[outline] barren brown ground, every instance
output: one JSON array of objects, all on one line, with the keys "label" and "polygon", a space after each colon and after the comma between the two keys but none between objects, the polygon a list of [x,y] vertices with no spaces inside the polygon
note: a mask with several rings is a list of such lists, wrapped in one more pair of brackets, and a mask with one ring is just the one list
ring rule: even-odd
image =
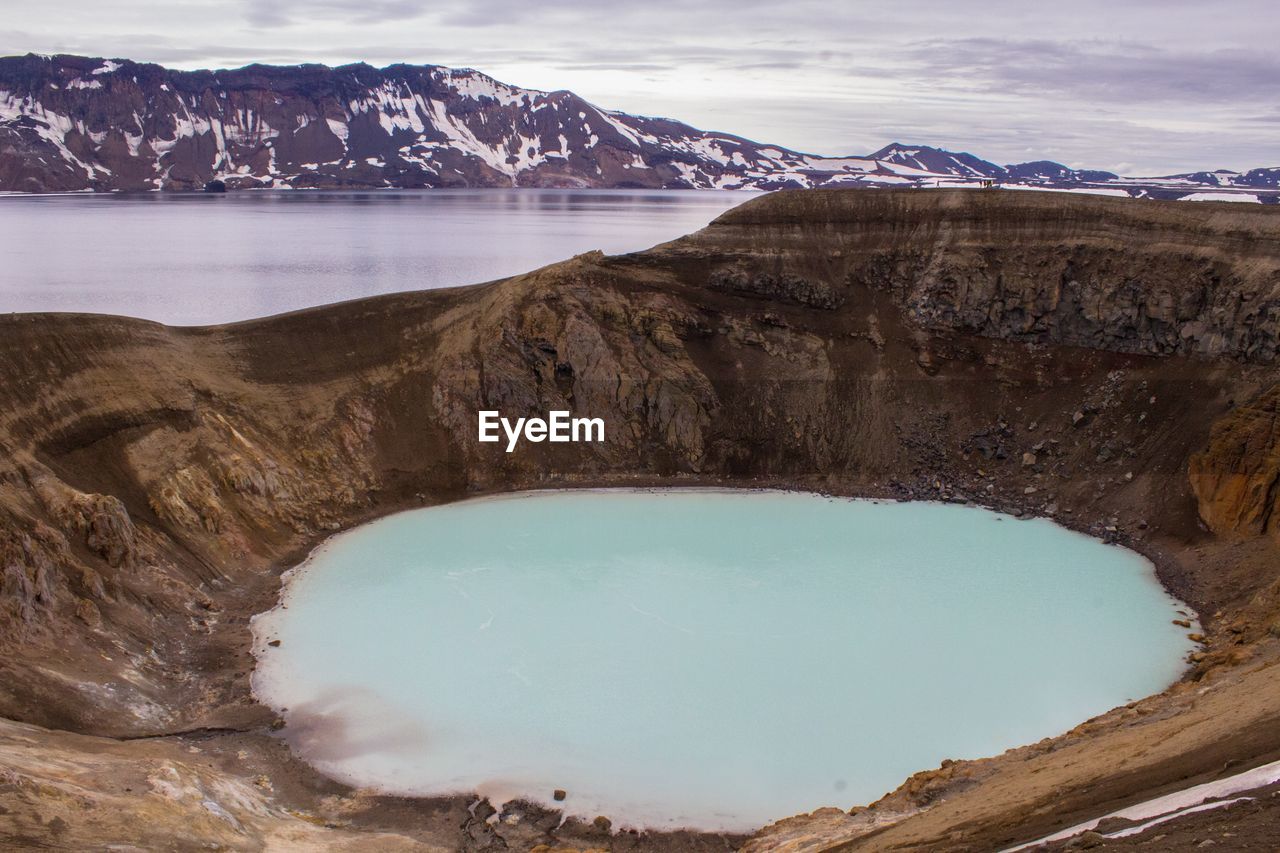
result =
[{"label": "barren brown ground", "polygon": [[[497,283],[365,300],[226,327],[181,330],[123,318],[13,314],[0,322],[0,846],[38,848],[456,850],[555,848],[633,850],[997,849],[1183,786],[1280,757],[1280,590],[1273,519],[1280,471],[1274,362],[1280,324],[1280,220],[1272,210],[1025,193],[938,191],[783,192],[748,203],[691,237],[633,256],[589,255]],[[612,831],[516,802],[491,821],[487,803],[382,797],[327,781],[292,758],[249,691],[249,617],[273,605],[281,573],[330,533],[399,509],[523,487],[657,484],[795,487],[844,494],[974,502],[1057,521],[1147,553],[1167,586],[1201,615],[1207,641],[1179,683],[1064,734],[987,760],[952,762],[916,775],[869,809],[817,812],[768,827],[751,838]],[[612,425],[605,445],[523,444],[514,455],[474,441],[477,408],[525,415],[566,408]],[[1273,800],[1195,819],[1243,844],[1275,826]]]}]

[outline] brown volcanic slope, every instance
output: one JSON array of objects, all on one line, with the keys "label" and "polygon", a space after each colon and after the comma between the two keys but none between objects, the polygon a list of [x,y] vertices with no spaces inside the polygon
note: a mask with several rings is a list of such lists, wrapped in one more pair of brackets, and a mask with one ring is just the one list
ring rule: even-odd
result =
[{"label": "brown volcanic slope", "polygon": [[[855,846],[981,849],[1033,837],[1159,792],[1258,764],[1280,752],[1280,584],[1275,517],[1280,466],[1275,360],[1280,330],[1280,217],[1267,209],[1143,202],[1053,194],[945,191],[808,191],[764,196],[730,212],[702,232],[644,253],[608,258],[594,254],[492,284],[363,300],[234,326],[187,329],[92,315],[9,315],[0,325],[0,846],[74,848],[110,843],[156,848],[521,849],[541,843],[620,849],[724,849],[741,839],[615,834],[515,803],[494,823],[466,797],[426,801],[379,797],[331,783],[294,762],[249,694],[249,616],[272,605],[281,573],[328,533],[398,509],[488,491],[580,484],[711,483],[787,485],[850,494],[969,500],[1039,515],[1130,544],[1156,560],[1167,585],[1201,612],[1209,642],[1180,684],[1051,739],[989,760],[953,763],[918,775],[867,812],[828,811],[774,825],[747,843],[754,850]],[[514,454],[474,441],[477,408],[518,416],[560,407],[607,419],[605,445],[522,444]]]}]

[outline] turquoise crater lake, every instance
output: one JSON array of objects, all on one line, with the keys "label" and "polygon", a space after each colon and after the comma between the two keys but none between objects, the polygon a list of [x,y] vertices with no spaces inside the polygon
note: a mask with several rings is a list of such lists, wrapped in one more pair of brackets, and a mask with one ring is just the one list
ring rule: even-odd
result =
[{"label": "turquoise crater lake", "polygon": [[804,810],[866,803],[945,758],[981,757],[1065,731],[1090,716],[1163,688],[1178,677],[1191,643],[1175,624],[1179,603],[1164,592],[1145,558],[1040,520],[1022,521],[977,508],[930,503],[888,503],[769,491],[591,490],[525,493],[404,512],[333,537],[288,579],[281,606],[255,619],[255,694],[284,713],[290,743],[311,764],[337,779],[387,792],[424,795],[478,791],[498,801],[520,797],[550,804],[554,788],[567,790],[566,811],[630,826],[746,830]]}]

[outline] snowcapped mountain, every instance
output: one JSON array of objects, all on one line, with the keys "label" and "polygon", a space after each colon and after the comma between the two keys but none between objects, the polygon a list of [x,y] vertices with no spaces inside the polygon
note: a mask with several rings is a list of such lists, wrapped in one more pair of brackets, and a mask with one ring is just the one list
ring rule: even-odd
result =
[{"label": "snowcapped mountain", "polygon": [[895,142],[870,155],[869,159],[885,164],[904,167],[926,174],[950,175],[978,179],[995,179],[1003,176],[1004,168],[966,153],[955,153],[925,146],[908,146]]},{"label": "snowcapped mountain", "polygon": [[1047,161],[1000,166],[969,154],[895,143],[864,157],[818,157],[721,133],[705,132],[673,120],[635,116],[602,109],[567,91],[543,92],[509,85],[472,70],[425,65],[251,66],[229,71],[172,71],[157,65],[63,55],[0,58],[0,191],[28,192],[199,189],[216,180],[231,188],[277,188],[497,186],[776,189],[792,187],[977,185],[990,180],[1007,185],[1177,197],[1207,190],[1216,195],[1254,189],[1248,200],[1276,200],[1280,169],[1259,169],[1246,173],[1208,172],[1154,179],[1128,179],[1104,172],[1075,170]]}]

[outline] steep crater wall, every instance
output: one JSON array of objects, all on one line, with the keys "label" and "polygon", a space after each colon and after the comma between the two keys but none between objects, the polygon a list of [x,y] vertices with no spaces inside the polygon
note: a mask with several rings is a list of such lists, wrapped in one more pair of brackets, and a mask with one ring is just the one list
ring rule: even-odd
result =
[{"label": "steep crater wall", "polygon": [[[487,491],[536,487],[643,483],[781,485],[851,494],[980,502],[1021,513],[1050,515],[1076,528],[1131,544],[1158,559],[1165,582],[1209,617],[1210,646],[1196,663],[1194,679],[1229,669],[1280,620],[1280,594],[1268,573],[1275,491],[1274,367],[1280,218],[1258,211],[1022,193],[846,191],[775,194],[739,207],[697,234],[642,254],[608,258],[595,253],[491,285],[381,297],[219,328],[175,329],[135,320],[69,315],[0,317],[0,715],[26,724],[110,737],[155,738],[182,732],[254,731],[271,721],[249,694],[248,618],[271,605],[281,573],[330,532],[388,512]],[[588,445],[523,444],[513,453],[474,441],[480,408],[520,417],[559,408],[606,419],[607,442]],[[1261,548],[1248,560],[1218,556],[1227,537]]]},{"label": "steep crater wall", "polygon": [[[737,207],[683,244],[723,253],[726,269],[758,267],[785,256],[789,265],[807,270],[811,288],[839,281],[848,289],[869,288],[888,292],[912,321],[927,329],[954,329],[1000,338],[1158,355],[1197,355],[1271,364],[1276,359],[1280,315],[1280,240],[1271,211],[1229,209],[1223,205],[1132,205],[1116,199],[1084,197],[1057,204],[1038,193],[950,192],[933,199],[916,192],[889,192],[858,195],[838,190],[779,194]],[[803,286],[793,279],[770,290],[781,298]]]}]

